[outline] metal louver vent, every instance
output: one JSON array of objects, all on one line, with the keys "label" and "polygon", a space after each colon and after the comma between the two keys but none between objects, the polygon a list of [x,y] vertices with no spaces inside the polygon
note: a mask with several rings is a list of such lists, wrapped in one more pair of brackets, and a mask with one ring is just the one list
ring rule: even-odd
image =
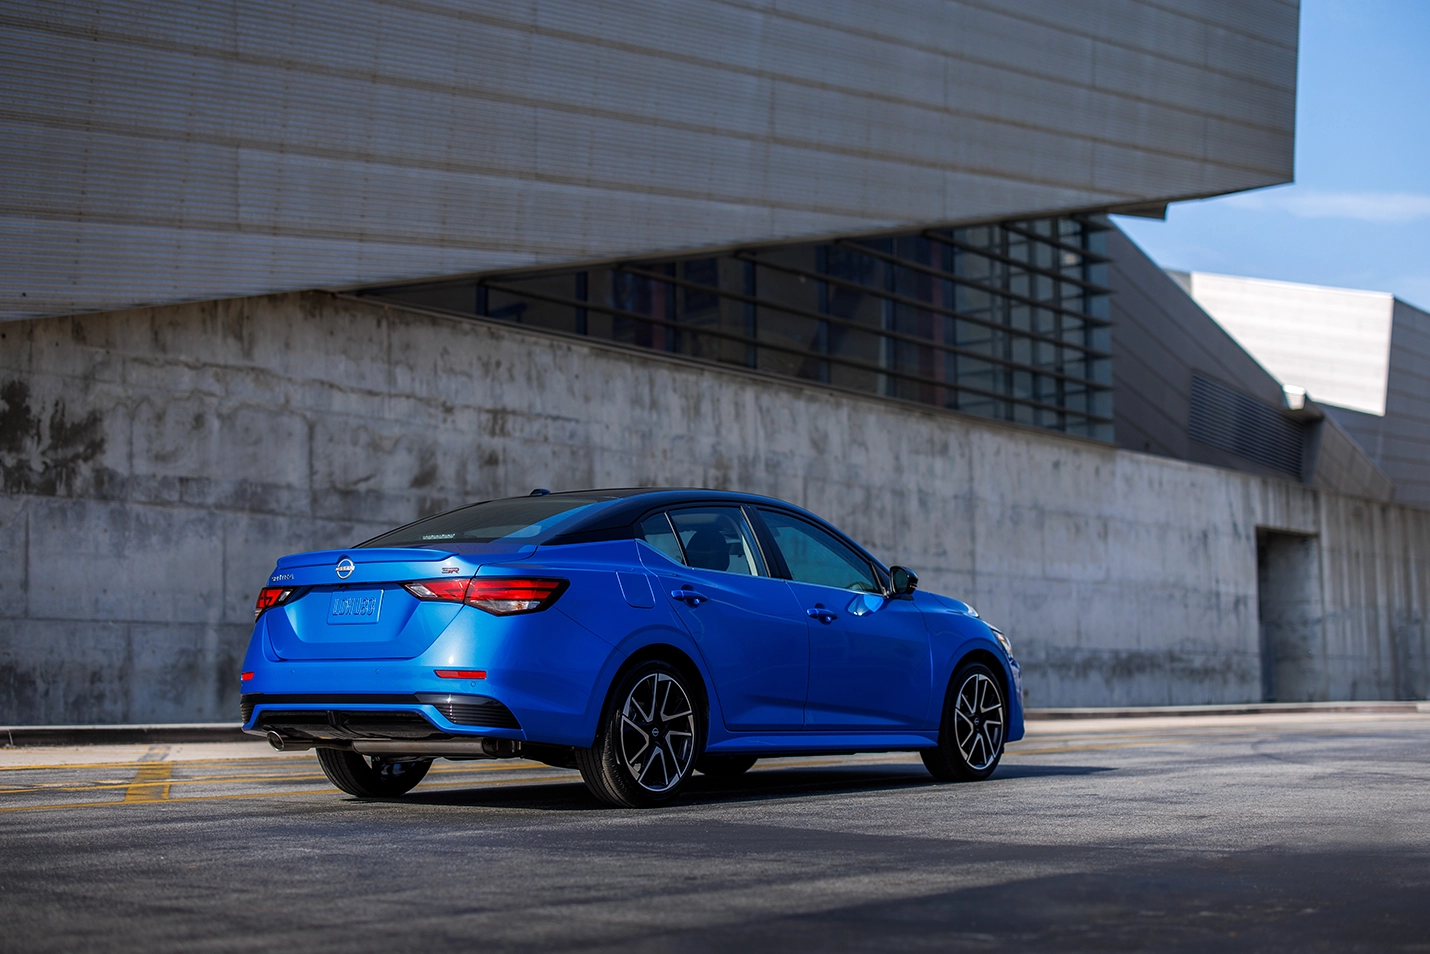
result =
[{"label": "metal louver vent", "polygon": [[1300,479],[1305,441],[1305,425],[1284,415],[1276,408],[1201,374],[1193,374],[1188,431],[1192,439]]}]

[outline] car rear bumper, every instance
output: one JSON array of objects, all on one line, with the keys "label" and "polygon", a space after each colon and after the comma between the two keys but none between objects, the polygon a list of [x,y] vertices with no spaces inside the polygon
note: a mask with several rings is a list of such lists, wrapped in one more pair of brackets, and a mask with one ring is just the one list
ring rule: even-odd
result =
[{"label": "car rear bumper", "polygon": [[286,743],[293,748],[322,743],[346,744],[365,742],[431,743],[488,738],[521,740],[525,738],[520,722],[508,707],[490,696],[466,694],[424,692],[409,694],[339,694],[249,693],[240,697],[244,731]]}]

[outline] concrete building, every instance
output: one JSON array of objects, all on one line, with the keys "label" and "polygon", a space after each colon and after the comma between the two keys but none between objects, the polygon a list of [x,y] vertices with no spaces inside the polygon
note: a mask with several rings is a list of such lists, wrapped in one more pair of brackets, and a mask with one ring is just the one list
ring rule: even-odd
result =
[{"label": "concrete building", "polygon": [[1275,381],[1104,217],[1109,210],[1155,213],[1168,202],[1287,181],[1291,176],[1297,7],[1287,2],[1110,2],[1093,10],[1061,4],[787,2],[611,3],[347,6],[254,3],[219,12],[160,4],[7,5],[5,152],[0,165],[0,473],[0,723],[230,719],[255,590],[279,553],[349,543],[426,512],[539,486],[702,485],[776,494],[827,515],[886,559],[917,566],[929,588],[965,596],[1014,635],[1033,706],[1426,696],[1430,513],[1392,503],[1392,480],[1314,400],[1292,411]]},{"label": "concrete building", "polygon": [[0,316],[26,317],[384,281],[1079,209],[1146,206],[1283,182],[1291,176],[1298,5],[1282,0],[1163,3],[1123,0],[1097,5],[889,0],[873,8],[857,0],[511,0],[413,5],[377,0],[251,1],[220,9],[152,0],[2,1],[0,87],[7,103],[0,129]]},{"label": "concrete building", "polygon": [[1294,393],[1309,393],[1357,442],[1394,484],[1394,500],[1430,508],[1430,314],[1386,293],[1308,285],[1195,272],[1173,272],[1173,277],[1252,356]]}]

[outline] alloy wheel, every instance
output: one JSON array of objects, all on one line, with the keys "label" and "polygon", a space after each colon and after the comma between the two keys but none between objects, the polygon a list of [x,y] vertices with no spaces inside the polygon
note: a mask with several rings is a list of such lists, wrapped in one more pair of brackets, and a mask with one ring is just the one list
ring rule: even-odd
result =
[{"label": "alloy wheel", "polygon": [[954,736],[960,753],[970,769],[980,772],[993,764],[1000,754],[1004,731],[1001,693],[996,683],[984,673],[974,672],[968,676],[960,687],[956,698],[954,712]]},{"label": "alloy wheel", "polygon": [[685,690],[677,680],[662,672],[652,672],[639,680],[631,690],[622,706],[620,722],[620,750],[625,766],[640,787],[652,793],[664,792],[679,783],[687,774],[694,755],[696,726],[694,708]]}]

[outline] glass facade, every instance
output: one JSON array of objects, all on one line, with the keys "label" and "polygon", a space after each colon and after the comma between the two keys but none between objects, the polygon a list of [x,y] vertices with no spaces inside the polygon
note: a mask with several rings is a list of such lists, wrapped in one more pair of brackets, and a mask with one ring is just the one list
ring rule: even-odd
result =
[{"label": "glass facade", "polygon": [[634,261],[596,268],[502,275],[367,291],[382,298],[606,340],[1109,441],[1113,434],[1105,232],[1109,226],[1096,216],[1070,216],[928,230],[903,235],[842,239],[826,243],[743,249],[715,256]]}]

